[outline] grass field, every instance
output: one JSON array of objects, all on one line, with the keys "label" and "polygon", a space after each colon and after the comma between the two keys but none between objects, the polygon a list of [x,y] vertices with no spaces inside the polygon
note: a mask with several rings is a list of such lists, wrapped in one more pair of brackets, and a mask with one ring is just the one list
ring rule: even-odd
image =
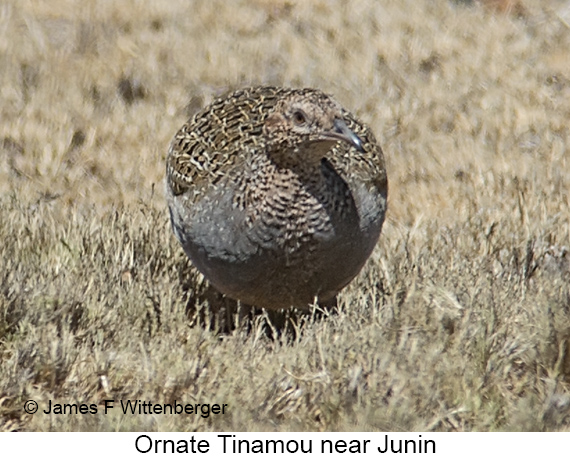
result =
[{"label": "grass field", "polygon": [[[528,0],[512,11],[498,12],[477,3],[446,0],[221,1],[2,0],[0,8],[0,430],[241,431],[421,431],[569,430],[570,422],[570,3],[560,0]],[[259,83],[317,87],[329,93],[371,125],[385,151],[390,186],[388,215],[378,247],[360,275],[340,295],[338,309],[324,316],[292,316],[287,331],[276,331],[274,316],[248,314],[226,332],[210,310],[225,302],[213,293],[189,263],[172,235],[163,190],[166,151],[170,140],[188,116],[220,94],[241,86]],[[136,399],[156,403],[228,404],[223,416],[122,414],[117,402]],[[50,403],[98,405],[98,414],[43,414]],[[41,411],[31,416],[22,409],[28,399],[36,400]],[[104,399],[115,399],[115,409],[106,415],[102,413]]]}]

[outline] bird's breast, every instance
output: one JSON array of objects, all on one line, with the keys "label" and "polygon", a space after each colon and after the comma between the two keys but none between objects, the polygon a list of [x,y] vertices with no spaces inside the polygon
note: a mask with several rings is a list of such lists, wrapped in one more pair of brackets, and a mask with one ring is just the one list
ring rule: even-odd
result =
[{"label": "bird's breast", "polygon": [[[254,189],[254,196],[250,199],[251,203],[246,209],[245,231],[253,243],[257,243],[264,248],[283,251],[290,254],[297,250],[304,250],[349,234],[351,227],[358,227],[358,217],[356,208],[346,185],[332,184],[323,179],[310,181],[297,179],[279,180],[277,177],[269,188]],[[255,190],[261,191],[255,194]]]}]

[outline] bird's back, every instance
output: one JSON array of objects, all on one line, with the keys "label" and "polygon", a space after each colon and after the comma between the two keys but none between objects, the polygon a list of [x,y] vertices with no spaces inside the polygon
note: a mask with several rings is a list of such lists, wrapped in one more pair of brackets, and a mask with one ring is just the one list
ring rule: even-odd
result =
[{"label": "bird's back", "polygon": [[193,116],[178,132],[171,143],[167,163],[167,173],[173,195],[178,195],[187,191],[200,195],[201,188],[218,182],[235,166],[239,167],[252,152],[263,148],[263,123],[278,101],[289,90],[282,88],[261,86],[243,89],[232,93],[228,96],[218,98],[210,105]]}]

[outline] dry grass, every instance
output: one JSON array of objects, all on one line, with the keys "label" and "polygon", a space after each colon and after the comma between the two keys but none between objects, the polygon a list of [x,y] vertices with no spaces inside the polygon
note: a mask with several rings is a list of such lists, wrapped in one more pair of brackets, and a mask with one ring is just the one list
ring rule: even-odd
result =
[{"label": "dry grass", "polygon": [[[414,0],[190,2],[4,0],[0,12],[0,430],[568,430],[570,422],[570,59],[570,5],[563,1],[526,0],[518,15],[494,13],[476,3],[445,0],[419,2]],[[299,316],[296,330],[269,337],[265,316],[249,317],[249,325],[224,334],[187,316],[186,309],[214,302],[171,234],[163,193],[164,160],[169,139],[189,115],[221,91],[252,83],[316,86],[330,93],[372,125],[386,152],[390,182],[390,212],[377,250],[361,275],[342,293],[338,311],[320,319]],[[52,402],[100,404],[105,398],[230,404],[228,414],[203,418],[192,416],[106,415],[26,415],[22,404],[31,397],[43,408]]]}]

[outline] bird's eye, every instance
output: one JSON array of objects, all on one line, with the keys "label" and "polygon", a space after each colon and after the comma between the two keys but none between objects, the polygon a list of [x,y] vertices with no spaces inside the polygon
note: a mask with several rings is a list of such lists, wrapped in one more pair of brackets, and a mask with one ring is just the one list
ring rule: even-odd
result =
[{"label": "bird's eye", "polygon": [[305,124],[307,120],[306,117],[305,113],[303,113],[303,111],[298,110],[293,113],[293,119],[294,123],[298,126],[301,126]]}]

